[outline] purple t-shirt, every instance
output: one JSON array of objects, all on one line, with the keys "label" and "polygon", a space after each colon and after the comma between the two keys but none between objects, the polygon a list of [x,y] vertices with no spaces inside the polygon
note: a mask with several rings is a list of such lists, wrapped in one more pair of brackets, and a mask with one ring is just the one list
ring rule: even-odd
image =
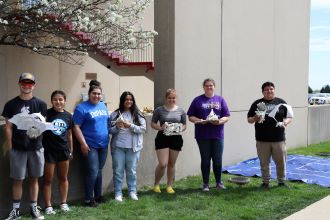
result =
[{"label": "purple t-shirt", "polygon": [[[210,98],[206,97],[204,94],[195,98],[192,102],[188,110],[187,115],[190,116],[194,116],[201,119],[205,120],[210,113],[212,108],[216,115],[220,118],[227,116],[231,116],[227,105],[225,101],[221,96],[215,95]],[[205,124],[195,124],[195,139],[224,139],[224,125],[214,125],[210,123]]]}]

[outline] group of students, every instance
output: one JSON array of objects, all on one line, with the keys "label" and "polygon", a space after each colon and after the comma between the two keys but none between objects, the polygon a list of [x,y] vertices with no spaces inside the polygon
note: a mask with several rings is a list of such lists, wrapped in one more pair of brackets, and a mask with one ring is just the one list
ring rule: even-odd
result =
[{"label": "group of students", "polygon": [[[86,206],[94,207],[106,200],[102,196],[102,171],[107,158],[109,141],[112,160],[115,201],[122,202],[123,198],[122,188],[125,172],[129,198],[133,200],[138,200],[137,189],[137,168],[141,150],[143,146],[143,135],[146,130],[146,121],[143,114],[138,108],[133,94],[126,90],[120,97],[119,107],[110,114],[105,104],[101,101],[102,95],[101,83],[92,79],[88,93],[88,100],[81,103],[75,108],[73,116],[65,110],[66,94],[58,89],[51,94],[52,107],[47,110],[45,103],[31,94],[36,84],[35,77],[29,73],[22,73],[19,80],[20,95],[6,103],[2,114],[6,119],[6,136],[7,144],[10,150],[10,176],[13,180],[13,208],[7,219],[16,219],[20,217],[19,209],[22,192],[22,183],[28,172],[31,207],[31,216],[35,219],[45,219],[37,205],[38,191],[38,178],[44,176],[43,190],[46,214],[56,214],[51,204],[51,185],[56,165],[61,199],[60,209],[65,212],[70,210],[67,203],[69,162],[72,158],[73,149],[72,132],[79,143],[85,167],[84,186]],[[158,131],[155,141],[155,146],[158,162],[155,172],[154,192],[161,193],[160,182],[167,169],[167,183],[166,192],[170,194],[176,193],[173,187],[175,172],[175,164],[183,145],[182,133],[186,128],[186,116],[195,126],[195,137],[200,151],[203,182],[202,191],[209,191],[209,180],[211,161],[216,182],[216,189],[226,189],[221,179],[222,159],[224,144],[224,124],[229,120],[230,114],[226,101],[222,97],[215,94],[215,81],[209,78],[204,80],[203,85],[204,93],[193,100],[187,112],[176,105],[177,94],[175,89],[166,90],[164,105],[155,109],[151,121],[151,127]],[[29,138],[26,131],[17,129],[16,125],[12,124],[8,119],[24,111],[31,113],[40,113],[45,116],[47,122],[51,122],[54,128],[43,133],[43,137]],[[249,122],[253,123],[261,119],[249,112]],[[269,182],[266,170],[262,172],[265,180]],[[173,129],[169,132],[169,124],[174,125]]]}]

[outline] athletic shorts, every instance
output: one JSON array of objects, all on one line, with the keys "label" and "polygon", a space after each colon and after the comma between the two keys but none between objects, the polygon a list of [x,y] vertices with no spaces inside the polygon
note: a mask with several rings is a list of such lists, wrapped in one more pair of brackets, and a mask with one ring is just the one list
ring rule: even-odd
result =
[{"label": "athletic shorts", "polygon": [[45,154],[44,152],[45,160],[48,163],[55,163],[63,161],[65,161],[69,160],[70,156],[70,151],[68,150],[45,149]]},{"label": "athletic shorts", "polygon": [[44,148],[42,148],[38,150],[28,151],[21,151],[13,149],[10,150],[10,177],[16,180],[24,180],[26,176],[35,177],[39,177],[43,176],[44,166],[45,161],[44,158]]},{"label": "athletic shorts", "polygon": [[159,131],[155,139],[155,146],[156,150],[161,149],[167,148],[178,151],[181,151],[183,144],[183,140],[181,135],[177,135],[169,136],[164,135],[162,131]]}]

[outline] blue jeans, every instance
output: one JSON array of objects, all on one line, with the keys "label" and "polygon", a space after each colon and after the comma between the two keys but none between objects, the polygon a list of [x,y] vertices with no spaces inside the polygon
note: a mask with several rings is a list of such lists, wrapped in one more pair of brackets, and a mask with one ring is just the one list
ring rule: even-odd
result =
[{"label": "blue jeans", "polygon": [[222,157],[224,145],[224,141],[221,139],[197,139],[197,141],[199,148],[201,159],[201,170],[204,184],[209,184],[209,179],[211,160],[212,158],[213,166],[213,170],[216,182],[217,183],[221,183],[222,161]]},{"label": "blue jeans", "polygon": [[122,188],[124,176],[124,171],[126,171],[126,180],[128,188],[128,192],[137,192],[136,185],[137,180],[136,171],[140,155],[140,151],[136,152],[133,152],[132,148],[128,148],[112,147],[111,153],[112,153],[113,168],[113,172],[114,188],[115,196],[122,195]]},{"label": "blue jeans", "polygon": [[90,151],[89,151],[87,156],[84,156],[85,162],[86,171],[85,178],[85,201],[90,201],[101,196],[102,192],[102,170],[106,161],[108,152],[108,148],[94,148],[90,147]]}]

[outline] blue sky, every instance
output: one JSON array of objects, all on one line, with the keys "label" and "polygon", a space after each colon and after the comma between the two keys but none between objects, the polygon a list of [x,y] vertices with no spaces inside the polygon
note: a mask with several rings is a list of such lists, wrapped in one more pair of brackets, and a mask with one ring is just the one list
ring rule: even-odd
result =
[{"label": "blue sky", "polygon": [[322,86],[329,84],[330,86],[330,0],[311,0],[311,8],[310,31],[310,47],[309,80],[309,84],[313,90],[322,88]]}]

